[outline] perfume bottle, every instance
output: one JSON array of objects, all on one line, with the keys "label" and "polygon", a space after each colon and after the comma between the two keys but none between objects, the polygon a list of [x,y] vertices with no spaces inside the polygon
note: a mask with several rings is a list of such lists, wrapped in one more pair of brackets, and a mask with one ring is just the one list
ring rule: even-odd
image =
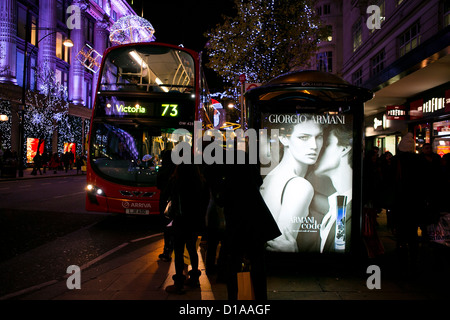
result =
[{"label": "perfume bottle", "polygon": [[345,252],[345,240],[346,242],[345,235],[346,231],[345,228],[346,214],[347,196],[337,195],[337,204],[335,236],[335,251],[340,252]]}]

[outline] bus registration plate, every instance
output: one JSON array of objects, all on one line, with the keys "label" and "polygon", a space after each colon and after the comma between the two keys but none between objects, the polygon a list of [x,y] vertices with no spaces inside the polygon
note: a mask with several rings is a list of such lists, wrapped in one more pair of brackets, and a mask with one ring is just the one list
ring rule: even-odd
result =
[{"label": "bus registration plate", "polygon": [[143,215],[147,215],[149,214],[149,210],[141,209],[126,209],[126,214],[130,214]]}]

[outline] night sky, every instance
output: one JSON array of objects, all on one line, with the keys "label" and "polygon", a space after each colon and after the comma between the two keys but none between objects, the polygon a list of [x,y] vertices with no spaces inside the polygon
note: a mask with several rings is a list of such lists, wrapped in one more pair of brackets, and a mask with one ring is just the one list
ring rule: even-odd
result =
[{"label": "night sky", "polygon": [[[174,0],[151,1],[145,0],[133,0],[133,8],[138,15],[141,15],[142,9],[142,3],[144,3],[144,18],[151,23],[155,30],[156,41],[178,45],[182,44],[185,47],[197,51],[206,51],[205,46],[207,39],[203,34],[213,28],[218,24],[223,23],[222,15],[233,16],[234,0],[222,0],[218,1],[206,0],[194,0],[190,1]],[[213,92],[222,91],[221,82],[213,71],[205,68],[205,72],[210,90]],[[204,53],[203,58],[205,62],[207,57]],[[131,4],[131,0],[127,1]]]},{"label": "night sky", "polygon": [[155,1],[145,1],[144,16],[152,24],[155,29],[155,34],[157,41],[175,44],[182,44],[186,47],[198,51],[203,50],[206,40],[203,34],[217,24],[223,22],[222,14],[231,14],[233,5],[233,0],[223,0],[219,1],[205,0],[185,1],[175,0],[163,1],[157,5],[150,5]]}]

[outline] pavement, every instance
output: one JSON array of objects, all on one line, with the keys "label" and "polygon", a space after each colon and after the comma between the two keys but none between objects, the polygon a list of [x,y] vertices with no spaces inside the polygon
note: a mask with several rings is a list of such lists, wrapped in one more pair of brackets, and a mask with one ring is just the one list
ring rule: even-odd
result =
[{"label": "pavement", "polygon": [[[269,253],[267,257],[267,279],[268,301],[262,303],[271,305],[284,311],[302,306],[301,301],[379,301],[412,302],[412,306],[418,307],[421,301],[432,303],[450,301],[450,247],[443,244],[421,240],[417,263],[402,263],[395,249],[395,238],[387,224],[386,214],[383,210],[378,216],[376,230],[382,245],[382,252],[374,257],[369,257],[363,253],[349,256],[336,255],[280,254]],[[95,300],[112,301],[153,301],[149,306],[166,308],[169,303],[176,302],[176,307],[167,309],[177,314],[187,312],[188,306],[205,306],[208,301],[228,305],[226,284],[216,281],[216,276],[206,276],[204,267],[205,247],[202,242],[197,250],[200,258],[200,288],[189,289],[183,294],[170,294],[165,291],[166,286],[173,284],[172,276],[175,272],[173,261],[167,262],[159,260],[158,255],[163,252],[163,234],[157,234],[145,238],[133,240],[99,257],[81,268],[80,289],[75,288],[69,289],[70,283],[75,283],[71,274],[60,276],[56,280],[1,298],[0,300],[79,301]],[[278,305],[280,301],[290,301],[295,303]],[[321,309],[317,304],[307,305]],[[221,309],[222,316],[226,313],[226,309]],[[238,310],[228,310],[232,314]]]}]

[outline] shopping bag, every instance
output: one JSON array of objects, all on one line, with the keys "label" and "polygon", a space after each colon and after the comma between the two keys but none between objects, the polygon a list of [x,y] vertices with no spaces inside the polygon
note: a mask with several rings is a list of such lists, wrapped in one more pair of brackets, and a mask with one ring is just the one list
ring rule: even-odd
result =
[{"label": "shopping bag", "polygon": [[255,300],[254,290],[250,272],[248,271],[237,272],[238,290],[238,300]]}]

